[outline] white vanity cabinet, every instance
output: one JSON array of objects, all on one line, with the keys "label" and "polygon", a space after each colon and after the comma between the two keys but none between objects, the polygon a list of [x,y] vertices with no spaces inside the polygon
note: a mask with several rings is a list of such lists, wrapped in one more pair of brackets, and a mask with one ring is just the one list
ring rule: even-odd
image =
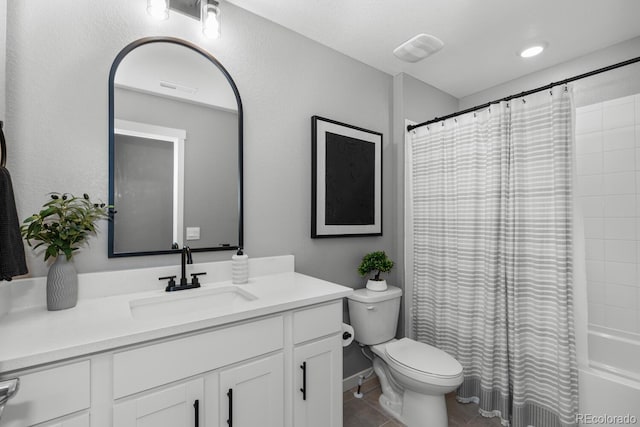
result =
[{"label": "white vanity cabinet", "polygon": [[177,385],[166,387],[139,397],[115,404],[113,410],[113,426],[124,427],[152,426],[157,427],[188,427],[199,426],[202,419],[200,405],[204,403],[204,382],[201,377],[200,378]]},{"label": "white vanity cabinet", "polygon": [[218,404],[219,411],[218,423],[212,426],[249,427],[284,427],[284,375],[283,354],[279,353],[271,356],[224,370],[219,374],[219,383]]},{"label": "white vanity cabinet", "polygon": [[298,427],[315,427],[342,426],[342,343],[341,330],[342,308],[341,302],[335,302],[330,304],[294,312],[294,402],[293,407],[294,417],[293,426]]},{"label": "white vanity cabinet", "polygon": [[51,422],[39,425],[39,427],[90,427],[90,415],[87,413],[78,415],[64,418],[64,419]]},{"label": "white vanity cabinet", "polygon": [[342,354],[341,337],[342,303],[341,298],[327,302],[287,310],[204,329],[178,334],[33,369],[9,373],[0,377],[19,377],[22,385],[15,398],[9,401],[0,421],[0,427],[148,427],[303,427],[307,426],[340,427],[342,423]]},{"label": "white vanity cabinet", "polygon": [[69,415],[89,409],[90,405],[90,360],[81,360],[76,362],[27,371],[16,376],[20,377],[20,387],[14,398],[9,401],[4,410],[0,423],[0,427],[23,427],[51,421],[51,426],[89,427],[89,419],[88,414],[80,414],[70,420]]}]

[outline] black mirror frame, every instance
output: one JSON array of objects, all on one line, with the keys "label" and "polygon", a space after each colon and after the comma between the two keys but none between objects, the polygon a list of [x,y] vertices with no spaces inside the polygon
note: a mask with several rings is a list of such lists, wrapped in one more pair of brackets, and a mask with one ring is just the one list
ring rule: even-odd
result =
[{"label": "black mirror frame", "polygon": [[[115,201],[114,172],[115,147],[114,120],[114,99],[115,75],[119,65],[126,55],[136,48],[146,44],[162,42],[175,44],[186,47],[202,55],[214,64],[223,74],[233,90],[238,106],[238,215],[239,221],[238,238],[238,246],[231,246],[203,248],[192,248],[191,252],[202,252],[236,250],[243,245],[243,111],[241,98],[237,86],[229,73],[217,59],[209,53],[191,42],[177,38],[169,37],[147,37],[132,42],[120,51],[114,60],[109,73],[109,101],[108,110],[109,118],[108,122],[109,130],[109,205],[113,206]],[[172,249],[155,251],[114,253],[114,223],[110,220],[108,230],[108,258],[139,256],[181,253],[181,249]],[[110,217],[113,218],[113,210]]]}]

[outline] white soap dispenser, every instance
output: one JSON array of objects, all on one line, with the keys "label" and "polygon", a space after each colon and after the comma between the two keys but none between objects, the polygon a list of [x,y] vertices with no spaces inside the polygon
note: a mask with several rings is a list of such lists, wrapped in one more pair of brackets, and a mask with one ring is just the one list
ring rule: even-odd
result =
[{"label": "white soap dispenser", "polygon": [[232,284],[245,284],[248,282],[249,274],[248,255],[244,254],[242,248],[239,248],[236,254],[232,256]]}]

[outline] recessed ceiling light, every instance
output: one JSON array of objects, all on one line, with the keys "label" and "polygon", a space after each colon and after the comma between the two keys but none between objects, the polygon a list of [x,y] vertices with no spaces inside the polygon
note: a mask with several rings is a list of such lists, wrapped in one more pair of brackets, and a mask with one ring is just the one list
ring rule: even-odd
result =
[{"label": "recessed ceiling light", "polygon": [[545,49],[546,45],[544,44],[538,44],[529,47],[521,51],[519,54],[522,58],[529,58],[540,54]]},{"label": "recessed ceiling light", "polygon": [[395,56],[402,60],[409,62],[417,62],[438,51],[445,45],[441,40],[434,36],[426,34],[420,34],[416,36],[398,46],[393,52]]}]

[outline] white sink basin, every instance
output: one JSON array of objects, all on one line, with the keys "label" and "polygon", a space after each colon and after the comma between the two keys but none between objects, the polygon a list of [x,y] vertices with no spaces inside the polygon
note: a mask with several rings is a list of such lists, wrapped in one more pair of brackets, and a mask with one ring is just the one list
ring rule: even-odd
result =
[{"label": "white sink basin", "polygon": [[172,292],[164,295],[133,300],[129,303],[132,316],[139,319],[149,319],[198,313],[232,312],[243,308],[247,303],[257,299],[256,296],[245,290],[235,286],[226,286],[217,288],[205,289],[201,288]]}]

